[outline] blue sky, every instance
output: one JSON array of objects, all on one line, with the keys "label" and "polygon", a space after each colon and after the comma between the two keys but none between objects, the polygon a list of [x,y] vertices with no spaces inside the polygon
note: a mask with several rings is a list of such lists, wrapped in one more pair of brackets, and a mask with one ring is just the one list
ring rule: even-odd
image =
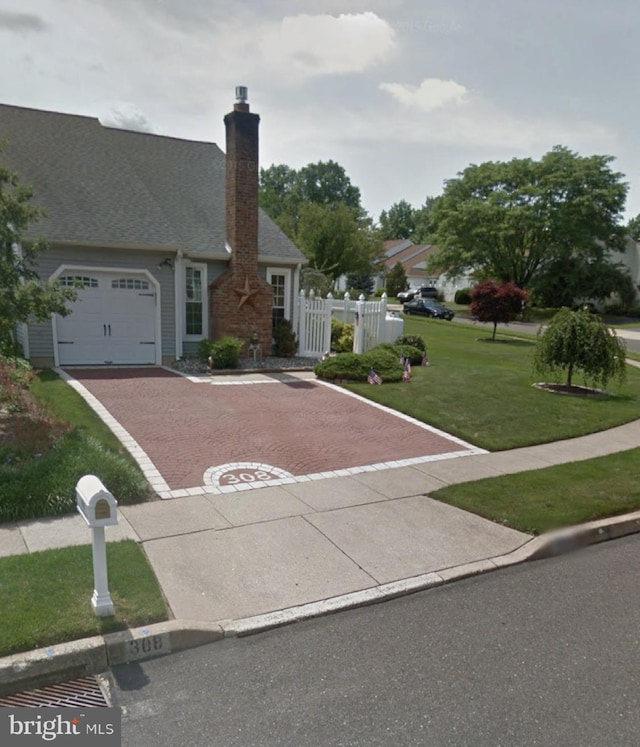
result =
[{"label": "blue sky", "polygon": [[231,1],[227,0],[3,0],[0,16],[0,102],[99,117],[103,123],[190,139],[214,141],[224,148],[223,115],[233,107],[235,85],[247,85],[251,109],[261,114],[261,164],[284,163],[296,168],[317,160],[337,159],[361,191],[365,208],[374,216],[402,198],[418,207],[428,195],[440,194],[444,182],[471,163],[528,156],[537,158],[559,143],[583,155],[605,153],[616,157],[615,166],[630,184],[626,218],[640,213],[640,104],[637,94],[639,5],[635,0],[574,0],[526,2],[519,0],[375,0],[347,2],[294,0]]}]

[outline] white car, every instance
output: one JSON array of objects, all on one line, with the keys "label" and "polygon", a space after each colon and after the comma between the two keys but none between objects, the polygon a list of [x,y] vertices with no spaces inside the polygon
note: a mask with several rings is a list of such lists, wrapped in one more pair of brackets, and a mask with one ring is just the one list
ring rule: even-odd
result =
[{"label": "white car", "polygon": [[400,292],[397,296],[398,301],[404,304],[405,303],[412,300],[417,297],[420,298],[428,298],[437,299],[437,289],[432,286],[423,286],[419,288],[411,288],[405,291]]}]

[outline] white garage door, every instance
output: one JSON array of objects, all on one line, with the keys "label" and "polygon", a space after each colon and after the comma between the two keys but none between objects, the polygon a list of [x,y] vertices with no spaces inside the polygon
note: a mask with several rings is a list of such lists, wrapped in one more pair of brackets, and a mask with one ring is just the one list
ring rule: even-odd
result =
[{"label": "white garage door", "polygon": [[145,278],[138,275],[119,273],[84,272],[80,274],[67,274],[57,280],[64,286],[83,285],[78,290],[78,299],[73,305],[73,312],[65,317],[58,316],[56,322],[59,365],[147,364],[156,362],[156,295],[154,286]]}]

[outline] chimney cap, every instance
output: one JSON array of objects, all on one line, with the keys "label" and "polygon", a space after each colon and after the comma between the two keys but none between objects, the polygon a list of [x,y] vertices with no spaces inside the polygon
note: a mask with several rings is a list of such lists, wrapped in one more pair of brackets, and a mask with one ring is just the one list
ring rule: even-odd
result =
[{"label": "chimney cap", "polygon": [[236,86],[235,91],[235,95],[237,103],[247,103],[248,95],[248,88],[245,86]]}]

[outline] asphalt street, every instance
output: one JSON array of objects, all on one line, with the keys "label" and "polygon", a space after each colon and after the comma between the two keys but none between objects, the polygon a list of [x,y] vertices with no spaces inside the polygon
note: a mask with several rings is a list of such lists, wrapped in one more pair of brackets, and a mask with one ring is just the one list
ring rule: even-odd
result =
[{"label": "asphalt street", "polygon": [[246,638],[232,639],[141,664],[113,668],[115,700],[123,707],[123,745],[143,746],[159,744],[220,747],[362,745],[599,745],[637,745],[640,723],[637,695],[640,689],[640,536],[636,535],[549,560],[520,565],[386,603],[297,624]]}]

